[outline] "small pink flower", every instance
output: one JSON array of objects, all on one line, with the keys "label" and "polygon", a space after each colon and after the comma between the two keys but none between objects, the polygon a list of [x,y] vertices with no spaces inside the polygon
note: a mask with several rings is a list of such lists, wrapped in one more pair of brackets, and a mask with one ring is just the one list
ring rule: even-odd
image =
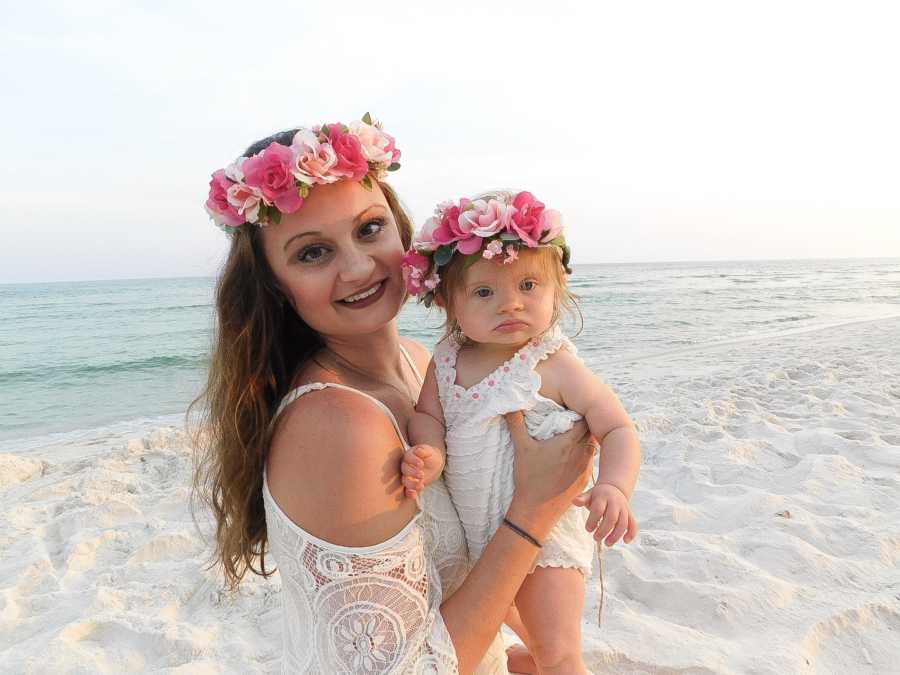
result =
[{"label": "small pink flower", "polygon": [[563,229],[562,217],[560,213],[553,209],[545,209],[541,215],[540,220],[540,224],[542,235],[540,243],[548,243],[560,235]]},{"label": "small pink flower", "polygon": [[259,207],[262,196],[259,190],[242,183],[236,183],[229,188],[227,197],[229,204],[236,208],[238,212],[249,222],[256,223],[258,219]]},{"label": "small pink flower", "polygon": [[411,249],[410,251],[406,252],[402,259],[401,263],[425,272],[429,269],[431,262],[430,258],[422,255]]},{"label": "small pink flower", "polygon": [[337,156],[337,162],[333,170],[334,175],[351,180],[360,181],[366,176],[369,170],[368,162],[363,152],[359,139],[353,134],[345,131],[341,124],[329,124],[327,128],[329,141]]},{"label": "small pink flower", "polygon": [[527,246],[536,247],[541,236],[541,216],[544,209],[544,204],[536,199],[530,192],[524,191],[516,194],[513,199],[512,204],[516,211],[509,223],[508,230],[518,235]]},{"label": "small pink flower", "polygon": [[503,252],[503,246],[500,240],[496,239],[488,243],[483,252],[482,256],[487,259],[491,259],[502,254]]},{"label": "small pink flower", "polygon": [[389,165],[400,160],[400,151],[395,148],[395,142],[393,137],[383,131],[377,126],[368,124],[362,121],[355,121],[349,125],[350,132],[358,138],[363,154],[369,162]]},{"label": "small pink flower", "polygon": [[506,257],[503,262],[506,264],[510,264],[518,259],[518,253],[515,247],[511,244],[506,246]]},{"label": "small pink flower", "polygon": [[425,287],[429,290],[433,290],[437,287],[440,282],[440,278],[436,271],[433,271],[429,276],[424,282]]},{"label": "small pink flower", "polygon": [[301,129],[295,135],[291,146],[294,156],[293,174],[297,180],[308,185],[335,183],[340,178],[330,173],[337,163],[337,156],[331,144],[320,142],[316,134],[307,129]]},{"label": "small pink flower", "polygon": [[207,211],[217,225],[223,226],[236,227],[241,225],[246,221],[228,201],[228,189],[235,184],[227,178],[224,170],[220,169],[212,174],[212,178],[209,184],[210,189],[205,206]]},{"label": "small pink flower", "polygon": [[294,155],[289,147],[273,142],[261,153],[246,160],[241,168],[245,175],[245,184],[259,189],[265,202],[270,205],[274,204],[282,213],[294,213],[303,203],[294,181],[293,166]]}]

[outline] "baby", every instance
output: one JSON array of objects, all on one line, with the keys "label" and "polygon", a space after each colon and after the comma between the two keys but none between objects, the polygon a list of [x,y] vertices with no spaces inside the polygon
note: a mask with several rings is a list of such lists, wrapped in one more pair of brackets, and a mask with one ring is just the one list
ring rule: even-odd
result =
[{"label": "baby", "polygon": [[[586,673],[580,642],[585,577],[590,574],[595,540],[611,546],[621,539],[630,543],[638,530],[629,503],[639,471],[640,451],[636,431],[616,395],[586,367],[558,324],[563,310],[573,307],[573,297],[566,287],[569,253],[558,212],[548,209],[529,192],[488,194],[441,205],[416,238],[402,265],[409,292],[445,310],[447,334],[435,349],[408,433],[412,447],[400,466],[407,495],[413,497],[442,474],[465,531],[471,560],[477,560],[497,528],[503,524],[541,548],[533,571],[523,584],[506,620],[528,646],[540,673]],[[583,417],[601,446],[598,482],[574,500],[578,507],[569,509],[543,543],[505,518],[513,493],[514,449],[503,414],[523,410],[529,434],[539,440],[564,432]]]}]

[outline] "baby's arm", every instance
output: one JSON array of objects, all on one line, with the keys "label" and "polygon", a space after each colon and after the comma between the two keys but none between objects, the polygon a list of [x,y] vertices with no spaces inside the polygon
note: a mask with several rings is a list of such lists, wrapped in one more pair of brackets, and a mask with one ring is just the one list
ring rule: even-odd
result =
[{"label": "baby's arm", "polygon": [[429,365],[416,408],[408,424],[408,436],[412,447],[404,455],[401,465],[402,480],[408,497],[413,497],[426,486],[438,478],[444,466],[445,439],[445,428],[442,408],[439,399],[434,364],[433,360]]},{"label": "baby's arm", "polygon": [[548,361],[544,382],[556,388],[560,398],[566,407],[583,415],[592,434],[601,446],[598,481],[592,490],[578,497],[576,503],[591,510],[586,526],[598,541],[606,536],[606,545],[612,545],[624,534],[624,541],[629,544],[638,529],[628,505],[636,483],[640,466],[640,446],[638,436],[633,424],[615,393],[594,374],[573,353],[561,349]]}]

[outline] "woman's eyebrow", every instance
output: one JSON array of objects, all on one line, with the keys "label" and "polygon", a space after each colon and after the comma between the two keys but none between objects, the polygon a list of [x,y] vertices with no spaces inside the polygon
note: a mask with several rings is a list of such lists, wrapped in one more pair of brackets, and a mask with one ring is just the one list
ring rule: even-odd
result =
[{"label": "woman's eyebrow", "polygon": [[[353,218],[354,225],[357,225],[364,220],[369,215],[371,211],[378,211],[384,213],[386,210],[384,206],[377,204],[367,207]],[[308,231],[296,234],[287,240],[283,246],[283,251],[287,251],[288,246],[294,241],[305,236],[322,236],[322,232],[317,230],[315,231]]]}]

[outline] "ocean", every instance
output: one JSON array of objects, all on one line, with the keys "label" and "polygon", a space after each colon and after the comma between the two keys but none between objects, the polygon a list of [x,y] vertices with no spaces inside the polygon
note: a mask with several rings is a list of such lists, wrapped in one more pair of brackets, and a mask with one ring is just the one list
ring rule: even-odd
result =
[{"label": "ocean", "polygon": [[[214,280],[207,277],[14,285],[0,286],[0,453],[84,441],[111,435],[144,434],[158,425],[181,425],[186,407],[201,389],[208,354]],[[573,333],[581,355],[599,372],[610,365],[699,348],[712,343],[764,337],[776,342],[783,334],[900,315],[900,259],[825,260],[577,265],[569,285],[579,298],[581,321],[570,320],[566,327]],[[441,315],[410,302],[400,316],[401,331],[431,347],[440,334]]]}]

